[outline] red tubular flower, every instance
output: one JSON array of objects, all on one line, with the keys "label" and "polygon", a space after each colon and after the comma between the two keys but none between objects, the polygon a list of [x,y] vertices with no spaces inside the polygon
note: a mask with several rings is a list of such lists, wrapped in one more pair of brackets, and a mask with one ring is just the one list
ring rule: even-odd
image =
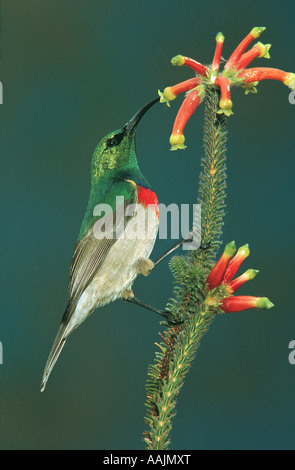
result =
[{"label": "red tubular flower", "polygon": [[[272,68],[246,68],[254,59],[264,57],[269,59],[269,54],[270,44],[263,45],[260,41],[252,47],[249,51],[245,52],[247,48],[254,39],[258,38],[265,29],[265,27],[255,27],[251,31],[240,43],[236,48],[226,63],[223,71],[219,71],[224,38],[222,33],[217,33],[215,52],[211,66],[207,67],[193,59],[180,55],[175,56],[171,61],[173,65],[180,66],[185,65],[191,68],[198,76],[180,83],[171,87],[165,88],[164,92],[160,93],[160,102],[165,102],[169,105],[169,101],[175,99],[178,94],[184,92],[191,92],[191,96],[187,96],[176,117],[170,141],[172,145],[171,150],[186,148],[184,144],[185,139],[183,133],[184,128],[188,120],[196,109],[205,96],[207,89],[215,87],[220,89],[221,96],[218,113],[223,113],[227,116],[232,115],[231,86],[244,87],[246,95],[250,92],[257,93],[255,86],[261,81],[267,79],[272,79],[281,81],[287,86],[295,90],[295,74]],[[193,89],[198,87],[199,92]]]},{"label": "red tubular flower", "polygon": [[291,82],[295,80],[295,74],[283,71],[279,69],[271,68],[258,67],[254,68],[247,69],[241,72],[238,76],[244,78],[244,81],[247,83],[258,81],[258,82],[263,80],[268,79],[278,80],[282,82],[288,87],[291,83]]},{"label": "red tubular flower", "polygon": [[221,98],[219,102],[220,110],[217,112],[221,113],[225,113],[227,115],[228,115],[232,114],[231,107],[232,109],[231,93],[230,86],[230,82],[228,78],[222,75],[220,75],[216,77],[214,84],[220,87],[221,94]]},{"label": "red tubular flower", "polygon": [[267,44],[265,45],[260,42],[258,42],[252,49],[242,55],[236,67],[238,69],[244,69],[256,58],[261,58],[263,57],[268,59],[270,58],[269,51],[271,44]]},{"label": "red tubular flower", "polygon": [[234,51],[228,60],[225,65],[225,69],[235,67],[241,57],[241,56],[246,49],[254,39],[258,38],[261,34],[266,28],[264,27],[256,27],[251,30],[251,31],[241,42]]},{"label": "red tubular flower", "polygon": [[199,85],[200,85],[200,80],[196,77],[195,77],[169,87],[166,87],[162,94],[160,91],[158,92],[160,96],[161,97],[160,102],[167,102],[168,106],[169,106],[169,101],[171,101],[175,99],[178,95],[178,94],[189,91],[195,88]]},{"label": "red tubular flower", "polygon": [[187,95],[180,108],[175,119],[175,120],[171,136],[170,137],[171,150],[175,150],[185,148],[184,144],[185,138],[183,134],[184,129],[189,119],[200,103],[202,98],[198,89],[192,91]]},{"label": "red tubular flower", "polygon": [[268,298],[264,297],[242,296],[235,296],[229,297],[224,299],[222,303],[221,310],[227,313],[236,312],[248,309],[256,308],[263,309],[268,309],[274,306],[274,305]]},{"label": "red tubular flower", "polygon": [[207,279],[207,284],[210,290],[220,285],[222,279],[224,275],[224,273],[232,257],[236,250],[236,246],[234,241],[231,242],[227,244],[221,257],[213,268]]},{"label": "red tubular flower", "polygon": [[225,39],[222,33],[218,33],[216,37],[216,47],[212,63],[212,67],[213,71],[218,71],[220,64],[221,57],[224,40]]},{"label": "red tubular flower", "polygon": [[222,280],[223,283],[229,283],[233,278],[236,273],[244,260],[250,255],[249,245],[247,244],[241,247],[240,247],[237,253],[232,260],[231,260],[226,269],[223,277]]},{"label": "red tubular flower", "polygon": [[255,278],[259,271],[257,270],[252,269],[248,269],[247,271],[232,281],[229,285],[230,291],[233,293],[237,291],[241,286],[250,280],[251,280]]},{"label": "red tubular flower", "polygon": [[214,266],[207,279],[207,284],[209,291],[223,285],[228,296],[226,296],[222,299],[221,308],[224,312],[234,312],[252,308],[262,308],[267,309],[272,307],[273,305],[267,298],[263,297],[241,296],[234,296],[232,295],[244,284],[250,280],[254,279],[259,270],[249,269],[244,273],[232,281],[232,279],[243,262],[250,252],[248,245],[241,246],[234,257],[232,257],[235,251],[235,243],[231,242],[226,246],[223,254]]},{"label": "red tubular flower", "polygon": [[195,72],[201,75],[206,76],[208,72],[208,69],[204,65],[199,62],[195,61],[196,60],[180,55],[178,55],[173,58],[172,57],[171,63],[174,65],[179,66],[186,65],[193,69]]}]

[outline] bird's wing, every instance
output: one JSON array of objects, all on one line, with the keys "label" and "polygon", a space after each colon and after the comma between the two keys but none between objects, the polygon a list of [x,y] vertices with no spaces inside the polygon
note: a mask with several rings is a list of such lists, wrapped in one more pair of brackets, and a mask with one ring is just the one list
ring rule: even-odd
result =
[{"label": "bird's wing", "polygon": [[[118,185],[118,190],[122,191],[122,185],[124,185],[126,190],[127,198],[124,198],[124,203],[114,211],[98,219],[97,222],[104,225],[104,231],[97,232],[95,225],[91,227],[83,239],[77,243],[74,253],[70,269],[69,296],[74,305],[90,283],[102,264],[111,247],[125,227],[128,222],[132,217],[125,215],[125,210],[128,205],[136,202],[137,198],[137,190],[127,182],[121,182],[116,185]],[[114,193],[118,194],[113,185],[112,191],[106,194],[104,199],[104,203],[114,207]]]},{"label": "bird's wing", "polygon": [[104,195],[104,203],[109,205],[115,208],[116,195],[123,194],[127,195],[122,202],[122,206],[117,206],[117,210],[109,214],[98,219],[100,222],[104,218],[105,233],[103,238],[99,237],[95,229],[95,224],[90,228],[82,240],[77,243],[74,253],[70,271],[69,294],[69,301],[56,337],[51,350],[45,367],[41,384],[41,392],[45,389],[50,374],[64,346],[70,332],[69,327],[70,320],[75,311],[79,299],[95,275],[102,265],[112,245],[116,242],[116,238],[120,235],[133,215],[126,215],[125,210],[129,204],[133,204],[137,202],[137,189],[128,182],[123,181],[113,184],[111,190]]},{"label": "bird's wing", "polygon": [[109,250],[116,240],[113,237],[113,230],[107,233],[106,234],[106,238],[98,239],[94,237],[93,228],[91,228],[83,239],[77,243],[74,253],[70,269],[69,294],[70,299],[79,299],[82,294],[92,280],[95,274],[103,262]]}]

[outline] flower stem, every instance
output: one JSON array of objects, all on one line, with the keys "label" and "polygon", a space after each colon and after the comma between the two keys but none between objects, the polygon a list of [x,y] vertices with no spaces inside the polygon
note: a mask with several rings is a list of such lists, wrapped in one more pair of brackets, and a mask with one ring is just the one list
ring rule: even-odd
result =
[{"label": "flower stem", "polygon": [[208,248],[203,250],[192,250],[185,256],[175,256],[170,263],[170,267],[175,277],[176,285],[174,289],[174,298],[169,301],[167,307],[182,323],[170,327],[161,335],[162,341],[156,354],[155,362],[149,366],[147,384],[147,405],[148,410],[145,421],[149,428],[143,435],[147,450],[167,450],[170,443],[169,435],[172,428],[172,422],[175,412],[177,398],[200,343],[201,339],[206,332],[219,310],[218,304],[211,302],[210,292],[207,287],[206,280],[215,258],[216,252],[220,245],[225,204],[226,174],[226,119],[224,115],[218,114],[220,97],[218,91],[212,87],[207,90],[205,106],[204,143],[205,154],[201,163],[203,170],[199,179],[199,191],[198,202],[202,206],[201,227],[195,222],[193,228],[194,232],[200,232],[202,244],[208,244]]},{"label": "flower stem", "polygon": [[203,170],[199,178],[199,187],[198,202],[201,206],[202,213],[201,220],[201,239],[203,245],[209,245],[208,249],[204,250],[198,250],[192,253],[198,262],[207,265],[214,261],[217,252],[220,247],[225,206],[226,190],[226,145],[227,141],[226,120],[225,115],[218,113],[220,96],[216,89],[209,89],[206,94],[205,107],[204,130],[204,137],[203,137],[205,153],[201,163]]}]

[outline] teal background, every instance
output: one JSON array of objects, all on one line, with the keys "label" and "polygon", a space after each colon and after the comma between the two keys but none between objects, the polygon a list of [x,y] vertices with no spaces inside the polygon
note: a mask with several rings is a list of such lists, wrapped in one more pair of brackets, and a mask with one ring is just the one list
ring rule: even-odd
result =
[{"label": "teal background", "polygon": [[[89,194],[91,154],[101,137],[124,124],[144,104],[157,96],[157,91],[192,76],[190,69],[172,67],[169,60],[178,53],[209,63],[213,55],[216,33],[221,30],[226,38],[223,54],[227,58],[239,41],[255,26],[268,26],[260,40],[272,44],[271,60],[255,63],[295,72],[295,6],[293,1],[218,1],[68,0],[3,0],[1,4],[1,79],[4,89],[4,103],[1,107],[1,155],[2,295],[0,325],[0,339],[3,345],[3,363],[0,367],[0,449],[143,449],[145,386],[147,366],[153,360],[160,327],[156,315],[118,301],[95,312],[70,338],[43,394],[38,391],[43,368],[67,301],[68,270]],[[271,311],[252,310],[218,317],[204,338],[179,398],[171,436],[173,449],[288,449],[295,448],[295,367],[288,363],[289,342],[295,339],[294,285],[294,125],[295,107],[288,102],[289,90],[279,82],[265,81],[258,86],[259,94],[245,96],[241,89],[233,90],[234,114],[228,121],[228,196],[224,232],[224,243],[235,239],[238,246],[248,242],[252,253],[243,266],[261,269],[257,278],[240,291],[245,294],[268,296],[276,305]],[[195,203],[202,146],[203,104],[185,128],[187,151],[170,152],[168,142],[174,118],[181,101],[180,97],[170,107],[155,105],[142,120],[137,132],[137,149],[142,170],[163,203]],[[173,279],[165,262],[147,278],[139,277],[134,284],[136,296],[161,308],[171,294]],[[170,246],[171,241],[158,240],[153,253],[154,259]]]}]

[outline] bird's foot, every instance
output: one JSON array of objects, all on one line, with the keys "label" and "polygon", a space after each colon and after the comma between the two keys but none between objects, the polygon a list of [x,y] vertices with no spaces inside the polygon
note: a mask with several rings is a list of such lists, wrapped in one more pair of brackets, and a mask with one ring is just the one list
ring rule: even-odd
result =
[{"label": "bird's foot", "polygon": [[204,251],[208,249],[208,247],[209,249],[211,245],[211,241],[207,242],[209,243],[201,243],[200,247],[199,248],[199,249]]},{"label": "bird's foot", "polygon": [[[170,326],[174,326],[182,324],[184,322],[176,320],[174,315],[170,312],[166,310],[160,310],[136,298],[131,290],[126,290],[121,296],[122,300],[129,302],[142,307],[146,309],[156,313],[162,317],[166,320],[160,323]],[[131,297],[130,293],[131,291],[132,295]]]},{"label": "bird's foot", "polygon": [[165,321],[161,321],[160,323],[168,326],[177,326],[183,324],[183,321],[177,320],[176,320],[174,316],[171,312],[167,311],[163,311],[162,314],[166,319]]},{"label": "bird's foot", "polygon": [[127,301],[134,298],[135,297],[133,291],[130,289],[125,290],[121,295],[121,298],[123,301]]},{"label": "bird's foot", "polygon": [[139,274],[143,274],[144,276],[148,276],[155,266],[154,262],[151,259],[147,258],[140,258],[137,262],[137,270]]}]

